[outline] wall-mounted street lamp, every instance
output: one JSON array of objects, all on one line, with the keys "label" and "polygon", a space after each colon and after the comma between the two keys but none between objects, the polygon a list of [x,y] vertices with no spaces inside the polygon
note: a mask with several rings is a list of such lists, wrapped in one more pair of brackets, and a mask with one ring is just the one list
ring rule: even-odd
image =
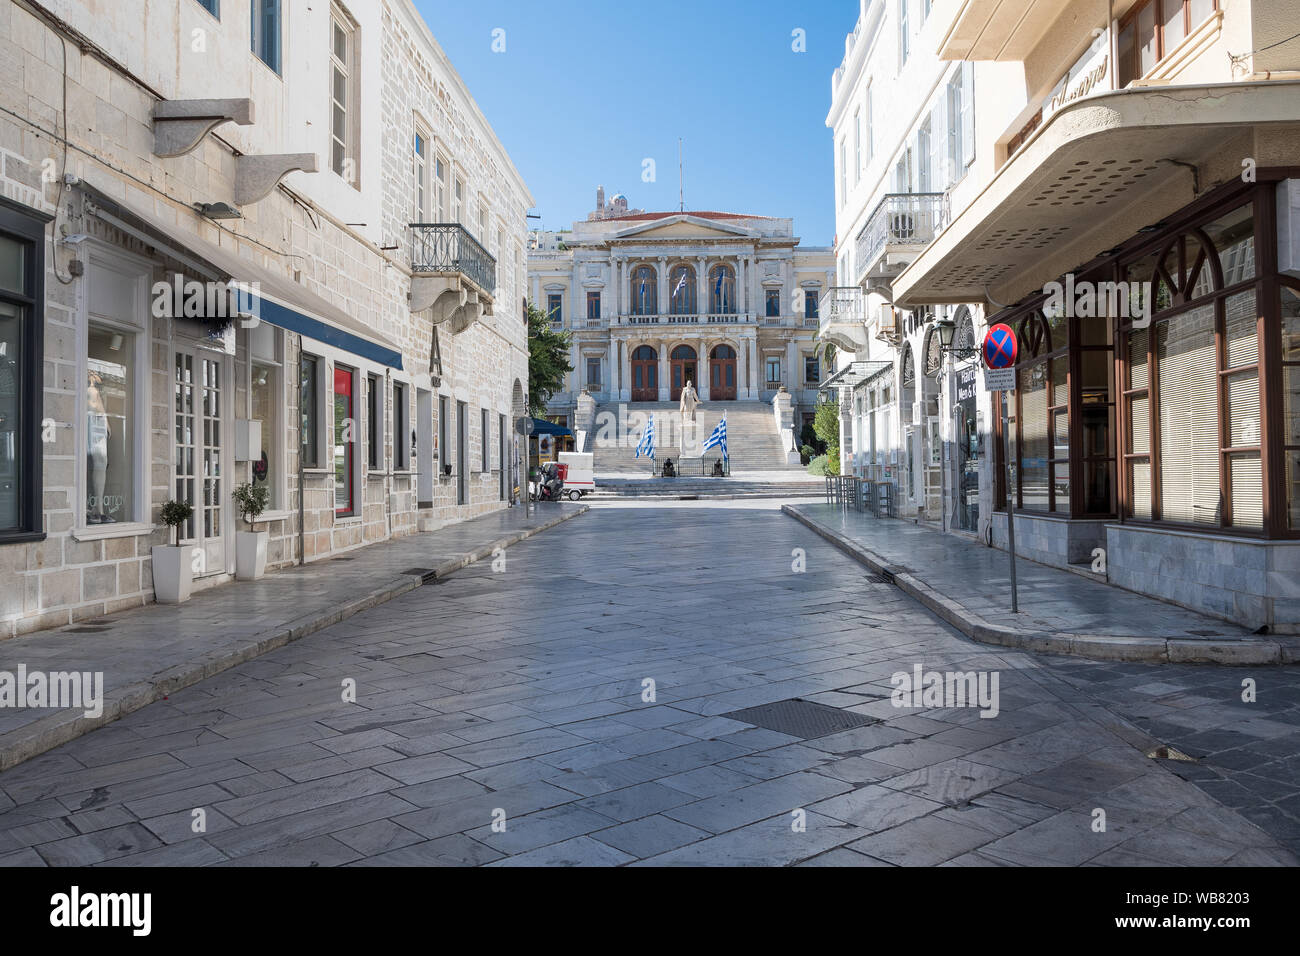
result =
[{"label": "wall-mounted street lamp", "polygon": [[953,346],[956,329],[956,325],[951,318],[945,316],[934,321],[934,331],[939,337],[941,351],[953,355],[958,359],[964,359],[973,358],[979,355],[979,348],[972,346]]}]

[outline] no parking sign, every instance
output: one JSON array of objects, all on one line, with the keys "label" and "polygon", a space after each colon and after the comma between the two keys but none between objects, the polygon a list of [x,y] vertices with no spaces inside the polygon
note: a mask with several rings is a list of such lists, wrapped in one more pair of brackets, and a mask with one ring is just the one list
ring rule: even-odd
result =
[{"label": "no parking sign", "polygon": [[1015,365],[1018,349],[1017,341],[1014,332],[1008,325],[1000,323],[990,328],[983,341],[982,352],[985,368],[985,389],[991,391],[1014,391],[1016,386]]}]

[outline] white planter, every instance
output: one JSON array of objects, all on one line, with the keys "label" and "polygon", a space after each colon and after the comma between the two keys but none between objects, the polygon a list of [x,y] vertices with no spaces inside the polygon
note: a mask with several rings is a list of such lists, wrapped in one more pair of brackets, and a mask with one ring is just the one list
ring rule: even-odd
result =
[{"label": "white planter", "polygon": [[239,531],[236,535],[236,577],[240,580],[255,580],[264,576],[266,567],[268,533],[264,531]]},{"label": "white planter", "polygon": [[154,546],[152,550],[152,569],[155,597],[157,603],[172,604],[181,603],[188,600],[191,594],[193,573],[192,566],[194,548],[191,546]]}]

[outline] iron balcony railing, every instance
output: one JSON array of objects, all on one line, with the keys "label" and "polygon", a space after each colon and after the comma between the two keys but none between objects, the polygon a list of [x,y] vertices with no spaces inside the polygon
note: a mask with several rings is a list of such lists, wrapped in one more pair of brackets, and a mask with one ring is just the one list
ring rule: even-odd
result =
[{"label": "iron balcony railing", "polygon": [[476,239],[459,223],[412,223],[410,227],[411,241],[411,267],[415,273],[461,273],[491,296],[496,288],[496,261]]},{"label": "iron balcony railing", "polygon": [[904,193],[885,195],[872,213],[856,240],[857,275],[861,277],[873,268],[881,254],[891,246],[916,246],[930,243],[947,224],[949,204],[946,193]]}]

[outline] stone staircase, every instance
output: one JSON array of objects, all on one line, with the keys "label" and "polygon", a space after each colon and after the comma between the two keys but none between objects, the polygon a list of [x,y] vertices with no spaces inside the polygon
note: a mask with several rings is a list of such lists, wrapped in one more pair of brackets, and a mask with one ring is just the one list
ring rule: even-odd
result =
[{"label": "stone staircase", "polygon": [[[605,403],[596,408],[595,428],[588,436],[585,450],[594,453],[594,468],[597,475],[618,474],[648,476],[652,467],[649,460],[635,457],[635,448],[641,437],[643,420],[651,413],[655,416],[657,439],[656,460],[661,465],[666,456],[681,462],[682,477],[701,474],[701,458],[708,468],[721,453],[716,449],[701,453],[699,447],[709,436],[725,412],[727,420],[728,446],[731,471],[736,472],[800,470],[800,466],[788,464],[770,404],[754,401],[707,402],[697,412],[693,448],[689,435],[683,455],[679,409],[676,402],[622,403]],[[603,441],[601,423],[607,421],[619,422],[618,429],[605,429],[606,433],[617,433],[617,441]]]}]

